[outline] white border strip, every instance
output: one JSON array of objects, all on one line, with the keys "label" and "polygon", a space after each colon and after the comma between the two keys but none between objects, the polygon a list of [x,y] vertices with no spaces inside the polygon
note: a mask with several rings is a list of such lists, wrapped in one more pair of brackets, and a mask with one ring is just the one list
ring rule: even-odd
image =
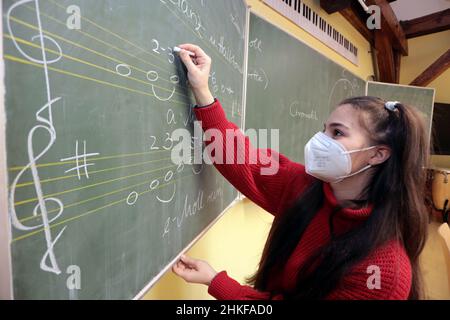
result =
[{"label": "white border strip", "polygon": [[[0,50],[1,54],[0,67],[0,299],[13,299],[12,273],[11,256],[10,246],[11,242],[11,236],[10,221],[8,213],[8,187],[6,153],[6,123],[5,94],[4,78],[5,76],[5,68],[3,56],[3,36],[0,40]],[[3,34],[3,24],[0,22],[0,34]],[[2,7],[0,5],[0,11],[2,18],[3,16]]]},{"label": "white border strip", "polygon": [[[245,29],[244,64],[244,80],[243,78],[244,86],[243,93],[243,98],[242,107],[243,105],[241,120],[241,124],[242,132],[245,133],[246,127],[246,123],[245,118],[246,120],[247,99],[247,95],[248,73],[248,58],[250,34],[250,18],[251,6],[246,6],[246,16]],[[239,191],[238,198],[239,200],[243,200],[247,197]]]},{"label": "white border strip", "polygon": [[138,300],[142,299],[156,283],[180,258],[184,253],[188,251],[208,232],[210,228],[218,222],[225,214],[230,208],[240,201],[238,197],[230,203],[222,212],[222,213],[209,224],[195,239],[191,241],[191,243],[178,254],[176,258],[171,261],[157,276],[152,279],[150,283],[145,286],[132,300]]},{"label": "white border strip", "polygon": [[241,127],[243,132],[244,132],[246,128],[245,117],[246,111],[247,93],[248,71],[248,64],[249,40],[250,34],[249,30],[250,26],[250,10],[251,6],[247,6],[246,9],[246,17],[245,28],[244,33],[245,31],[244,56],[244,66],[243,71],[244,69],[243,88],[243,96],[242,105],[243,107],[241,119]]}]

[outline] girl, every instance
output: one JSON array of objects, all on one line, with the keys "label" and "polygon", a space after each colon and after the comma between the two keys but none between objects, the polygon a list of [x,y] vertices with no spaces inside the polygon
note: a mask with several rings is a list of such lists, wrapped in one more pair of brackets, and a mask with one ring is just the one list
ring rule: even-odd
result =
[{"label": "girl", "polygon": [[[226,179],[251,200],[275,216],[257,272],[248,281],[248,285],[241,285],[227,275],[226,270],[218,273],[206,262],[184,256],[173,267],[173,271],[188,282],[208,285],[208,293],[216,298],[225,300],[248,299],[419,299],[421,295],[419,257],[425,242],[428,217],[424,202],[425,186],[425,168],[428,164],[429,150],[423,120],[417,111],[398,102],[386,102],[376,97],[358,97],[343,101],[331,114],[322,132],[317,133],[305,147],[305,165],[294,162],[272,150],[256,150],[260,157],[269,156],[271,161],[278,161],[279,169],[274,175],[261,175],[262,162],[255,164],[214,164]],[[235,130],[238,137],[242,134],[237,126],[228,121],[219,101],[212,96],[208,86],[211,58],[198,46],[187,44],[181,46],[180,56],[188,70],[188,79],[198,104],[195,109],[197,119],[202,122],[203,129],[219,129],[226,138],[225,130]],[[254,151],[246,136],[245,141],[245,154]],[[195,59],[191,58],[186,50],[196,53]],[[227,142],[224,137],[223,144],[225,151]]]}]

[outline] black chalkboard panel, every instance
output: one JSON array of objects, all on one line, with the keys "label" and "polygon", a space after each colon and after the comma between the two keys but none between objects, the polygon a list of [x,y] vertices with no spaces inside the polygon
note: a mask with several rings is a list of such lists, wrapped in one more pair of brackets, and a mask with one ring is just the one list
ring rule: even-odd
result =
[{"label": "black chalkboard panel", "polygon": [[21,299],[127,299],[135,297],[146,285],[150,283],[208,226],[237,198],[237,191],[210,165],[175,165],[171,160],[171,151],[174,145],[170,134],[181,127],[193,132],[192,96],[181,61],[173,53],[173,46],[189,42],[201,45],[215,61],[210,84],[214,94],[223,102],[229,119],[240,125],[243,97],[246,8],[242,1],[166,0],[32,0],[18,1],[4,0],[2,4],[6,95],[5,99],[7,160],[9,185],[9,213],[11,217],[11,242],[13,297]]}]

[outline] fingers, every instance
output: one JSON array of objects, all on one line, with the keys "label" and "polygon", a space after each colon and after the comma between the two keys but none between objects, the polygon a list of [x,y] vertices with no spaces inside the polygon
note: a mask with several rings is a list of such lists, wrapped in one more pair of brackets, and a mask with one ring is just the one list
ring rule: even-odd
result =
[{"label": "fingers", "polygon": [[196,66],[192,60],[191,56],[185,51],[181,51],[179,54],[180,57],[183,62],[186,66],[189,72],[192,72],[194,69],[195,71]]},{"label": "fingers", "polygon": [[186,269],[179,263],[181,262],[178,262],[173,265],[172,270],[175,274],[181,277],[183,277],[184,273],[184,269]]},{"label": "fingers", "polygon": [[190,268],[196,269],[198,266],[198,264],[199,260],[188,257],[189,256],[182,255],[181,257],[181,261],[187,266]]},{"label": "fingers", "polygon": [[174,273],[189,283],[195,283],[209,285],[214,277],[218,273],[210,267],[208,263],[202,260],[194,259],[184,255],[183,254],[178,262],[173,265],[172,270]]},{"label": "fingers", "polygon": [[196,269],[197,261],[197,260],[187,257],[183,255],[180,260],[175,263],[172,268],[173,271],[178,275],[183,277],[183,279],[188,272]]},{"label": "fingers", "polygon": [[195,53],[197,58],[207,57],[207,55],[199,46],[191,44],[182,44],[178,46],[179,48],[190,51],[194,53]]},{"label": "fingers", "polygon": [[180,260],[178,262],[173,265],[172,270],[176,275],[180,277],[187,282],[194,282],[196,275],[198,272],[196,269],[192,268],[184,262]]}]

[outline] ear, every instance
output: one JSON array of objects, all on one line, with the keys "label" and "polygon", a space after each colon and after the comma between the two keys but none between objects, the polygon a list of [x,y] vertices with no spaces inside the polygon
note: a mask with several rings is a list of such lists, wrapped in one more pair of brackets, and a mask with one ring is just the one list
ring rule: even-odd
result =
[{"label": "ear", "polygon": [[380,145],[372,152],[374,152],[372,156],[369,160],[369,164],[373,166],[381,164],[389,159],[391,155],[391,150],[388,146],[384,145]]}]

